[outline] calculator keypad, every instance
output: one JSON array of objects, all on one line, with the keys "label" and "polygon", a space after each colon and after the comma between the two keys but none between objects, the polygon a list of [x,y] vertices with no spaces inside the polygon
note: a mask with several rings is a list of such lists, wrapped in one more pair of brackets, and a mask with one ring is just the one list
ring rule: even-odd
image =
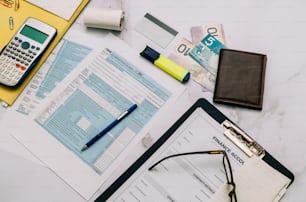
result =
[{"label": "calculator keypad", "polygon": [[2,83],[6,85],[12,86],[16,85],[36,57],[40,49],[40,48],[33,45],[28,42],[21,39],[17,37],[15,37],[7,46],[2,53],[0,57],[0,83]]}]

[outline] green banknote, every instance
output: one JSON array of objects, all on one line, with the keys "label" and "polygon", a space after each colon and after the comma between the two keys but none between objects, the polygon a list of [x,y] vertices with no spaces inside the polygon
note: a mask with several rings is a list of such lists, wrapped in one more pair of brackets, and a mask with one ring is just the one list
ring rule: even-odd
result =
[{"label": "green banknote", "polygon": [[220,50],[226,46],[222,43],[216,38],[210,34],[207,34],[201,41],[199,44],[195,45],[193,49],[189,52],[189,55],[199,64],[211,73],[215,75],[216,75],[218,66],[218,62]]}]

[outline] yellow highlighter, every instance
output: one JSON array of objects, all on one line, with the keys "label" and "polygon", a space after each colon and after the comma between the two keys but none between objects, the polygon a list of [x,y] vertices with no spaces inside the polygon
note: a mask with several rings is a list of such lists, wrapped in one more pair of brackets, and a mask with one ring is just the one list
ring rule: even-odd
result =
[{"label": "yellow highlighter", "polygon": [[146,48],[139,54],[142,56],[167,73],[179,81],[183,83],[187,82],[189,80],[190,76],[190,72],[189,72],[181,66],[176,63],[173,61],[162,55],[153,49],[148,46],[144,47]]}]

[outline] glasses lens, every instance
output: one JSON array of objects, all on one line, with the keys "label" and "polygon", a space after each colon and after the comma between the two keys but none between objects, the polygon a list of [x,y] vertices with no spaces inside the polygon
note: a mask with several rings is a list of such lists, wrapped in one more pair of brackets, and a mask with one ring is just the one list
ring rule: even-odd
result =
[{"label": "glasses lens", "polygon": [[195,152],[181,153],[167,156],[158,161],[148,168],[148,170],[151,170],[156,166],[165,160],[174,157],[187,155],[202,154],[223,154],[223,164],[225,172],[226,177],[227,179],[227,183],[230,187],[229,188],[229,196],[231,200],[231,202],[237,202],[235,187],[235,184],[233,178],[232,169],[227,154],[222,150],[214,150],[210,151],[199,151]]}]

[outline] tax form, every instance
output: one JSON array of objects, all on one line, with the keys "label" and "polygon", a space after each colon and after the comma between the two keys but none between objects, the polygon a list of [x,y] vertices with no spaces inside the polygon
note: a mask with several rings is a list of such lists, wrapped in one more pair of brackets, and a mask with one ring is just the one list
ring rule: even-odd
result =
[{"label": "tax form", "polygon": [[[153,116],[165,103],[172,94],[151,78],[144,74],[122,57],[108,49],[106,49],[94,55],[91,62],[77,75],[75,79],[40,112],[34,120],[49,133],[55,137],[99,173],[101,173],[123,152],[127,146]],[[80,152],[81,147],[107,126],[108,122],[116,117],[123,111],[134,103],[138,104],[137,113],[132,114],[118,125],[89,149],[84,152]]]},{"label": "tax form", "polygon": [[[57,85],[89,54],[93,48],[93,47],[83,42],[83,44],[75,40],[75,36],[70,34],[70,35],[64,37],[52,52],[27,86],[16,101],[13,106],[12,106],[6,110],[6,118],[0,121],[0,128],[1,132],[0,143],[0,149],[8,151],[37,163],[41,165],[41,161],[37,160],[30,152],[17,142],[15,138],[11,137],[10,131],[20,125],[20,123],[29,118],[32,112],[36,110],[39,105],[46,99]],[[78,32],[74,32],[75,35],[79,35]]]},{"label": "tax form", "polygon": [[34,77],[30,84],[25,89],[25,91],[16,102],[16,111],[25,115],[28,115],[39,106],[39,105],[53,90],[74,68],[92,51],[92,48],[86,46],[64,38],[56,47],[54,51],[50,55],[37,73]]},{"label": "tax form", "polygon": [[[12,132],[13,136],[88,201],[97,190],[121,162],[125,160],[125,157],[142,136],[146,134],[150,126],[151,120],[159,113],[160,109],[174,102],[185,88],[184,86],[145,61],[139,61],[139,56],[134,52],[122,41],[114,37],[107,37],[105,44],[112,48],[92,51],[70,75],[64,79],[40,105],[36,112],[21,126]],[[133,103],[138,104],[137,109],[88,150],[81,152],[81,147],[101,130],[112,120]],[[148,75],[155,75],[155,78]]]}]

